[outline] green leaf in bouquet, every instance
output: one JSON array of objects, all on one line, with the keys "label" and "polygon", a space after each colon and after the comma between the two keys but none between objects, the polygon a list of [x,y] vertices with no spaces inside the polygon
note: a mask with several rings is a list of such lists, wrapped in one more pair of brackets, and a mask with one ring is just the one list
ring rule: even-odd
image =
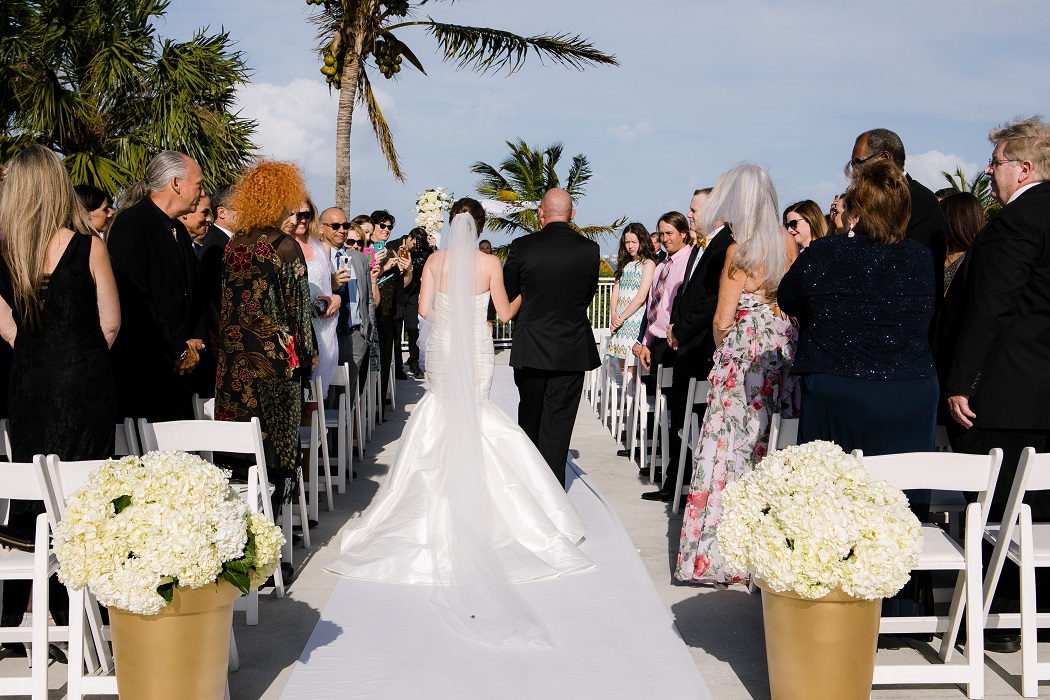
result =
[{"label": "green leaf in bouquet", "polygon": [[125,509],[131,505],[132,499],[130,495],[124,495],[112,500],[113,506],[114,504],[116,514],[119,514]]},{"label": "green leaf in bouquet", "polygon": [[241,571],[225,566],[220,574],[220,578],[227,581],[238,588],[242,593],[246,594],[250,592],[250,578],[247,571]]},{"label": "green leaf in bouquet", "polygon": [[156,589],[158,594],[164,599],[166,603],[170,604],[172,600],[174,588],[178,585],[178,580],[173,577],[167,576],[161,578],[161,583]]}]

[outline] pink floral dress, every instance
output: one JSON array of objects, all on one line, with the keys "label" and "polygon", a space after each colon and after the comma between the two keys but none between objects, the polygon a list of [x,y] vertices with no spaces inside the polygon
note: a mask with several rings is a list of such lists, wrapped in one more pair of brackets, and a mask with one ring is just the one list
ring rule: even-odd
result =
[{"label": "pink floral dress", "polygon": [[798,406],[798,395],[790,371],[796,347],[797,329],[792,320],[778,318],[768,304],[758,300],[755,294],[745,291],[741,296],[735,324],[714,355],[714,365],[708,379],[711,386],[700,438],[694,453],[696,457],[692,482],[688,493],[680,539],[680,551],[674,577],[682,581],[730,583],[742,580],[740,573],[725,570],[715,536],[722,511],[721,493],[724,487],[750,471],[767,453],[770,419],[777,411],[784,417],[795,417]]}]

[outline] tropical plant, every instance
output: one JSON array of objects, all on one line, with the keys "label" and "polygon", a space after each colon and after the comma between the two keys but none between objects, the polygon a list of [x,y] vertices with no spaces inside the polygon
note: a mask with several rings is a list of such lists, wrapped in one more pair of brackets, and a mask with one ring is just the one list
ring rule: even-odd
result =
[{"label": "tropical plant", "polygon": [[256,124],[232,112],[236,87],[248,78],[241,52],[232,51],[229,33],[208,34],[203,28],[188,43],[163,40],[155,35],[154,24],[164,15],[170,0],[0,0],[0,164],[31,143],[40,143],[61,154],[75,184],[93,184],[113,194],[141,177],[149,160],[163,148],[184,152],[201,164],[207,189],[232,179],[256,149],[250,140]]},{"label": "tropical plant", "polygon": [[[555,142],[542,151],[527,145],[522,139],[505,142],[511,152],[497,167],[480,161],[472,164],[471,171],[483,177],[474,185],[479,195],[511,204],[539,201],[547,190],[559,187],[565,189],[577,204],[585,195],[585,186],[593,174],[586,156],[582,154],[574,156],[564,181],[558,176],[556,169],[564,150],[562,142]],[[530,208],[521,208],[499,217],[489,216],[486,224],[490,230],[514,235],[533,232],[541,228],[537,212]],[[573,225],[580,233],[592,239],[613,232],[627,222],[624,216],[609,224],[584,226]]]},{"label": "tropical plant", "polygon": [[423,19],[413,19],[430,0],[306,0],[307,5],[317,6],[309,19],[318,27],[319,55],[323,62],[320,70],[332,88],[340,91],[336,131],[336,205],[349,211],[351,176],[350,172],[351,128],[355,106],[359,100],[364,103],[369,120],[391,172],[400,181],[404,177],[389,127],[374,95],[368,71],[374,69],[389,80],[400,72],[404,60],[426,76],[423,63],[401,38],[410,27],[420,27],[436,41],[444,61],[482,73],[506,70],[509,75],[520,69],[531,52],[554,63],[579,70],[594,64],[618,65],[615,57],[598,51],[590,42],[577,35],[560,34],[523,37],[504,30],[440,23],[427,16]]},{"label": "tropical plant", "polygon": [[954,174],[942,170],[942,174],[953,188],[959,192],[968,192],[977,197],[984,212],[986,221],[1001,209],[1001,205],[991,197],[991,179],[987,173],[981,172],[969,182],[961,169],[958,165]]}]

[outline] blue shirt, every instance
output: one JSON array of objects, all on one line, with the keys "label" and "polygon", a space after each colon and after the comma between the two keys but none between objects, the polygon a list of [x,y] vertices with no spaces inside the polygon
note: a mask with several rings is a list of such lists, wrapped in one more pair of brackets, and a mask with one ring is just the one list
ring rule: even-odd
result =
[{"label": "blue shirt", "polygon": [[[346,267],[351,279],[336,291],[342,299],[339,315],[338,330],[346,332],[351,327],[361,325],[362,321],[359,308],[359,298],[356,271],[351,261]],[[332,255],[333,269],[338,270],[340,257],[351,258],[341,250],[335,250]]]}]

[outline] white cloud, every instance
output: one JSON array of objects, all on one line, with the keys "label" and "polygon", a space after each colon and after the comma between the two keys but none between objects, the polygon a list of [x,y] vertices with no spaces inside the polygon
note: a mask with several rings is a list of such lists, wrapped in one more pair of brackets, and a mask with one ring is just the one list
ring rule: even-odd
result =
[{"label": "white cloud", "polygon": [[504,122],[516,115],[529,98],[528,91],[514,90],[509,90],[484,91],[468,100],[458,100],[454,102],[450,112],[452,117],[460,119],[468,118],[484,124],[490,124]]},{"label": "white cloud", "polygon": [[612,138],[618,142],[623,143],[628,143],[637,141],[649,137],[653,132],[653,126],[650,122],[641,121],[632,126],[626,124],[610,127],[607,131]]},{"label": "white cloud", "polygon": [[946,171],[954,174],[957,168],[961,168],[966,177],[968,182],[984,169],[977,163],[967,162],[964,157],[953,154],[945,154],[935,150],[931,150],[924,153],[913,155],[909,155],[906,159],[906,169],[909,175],[934,191],[949,186],[942,173]]}]

